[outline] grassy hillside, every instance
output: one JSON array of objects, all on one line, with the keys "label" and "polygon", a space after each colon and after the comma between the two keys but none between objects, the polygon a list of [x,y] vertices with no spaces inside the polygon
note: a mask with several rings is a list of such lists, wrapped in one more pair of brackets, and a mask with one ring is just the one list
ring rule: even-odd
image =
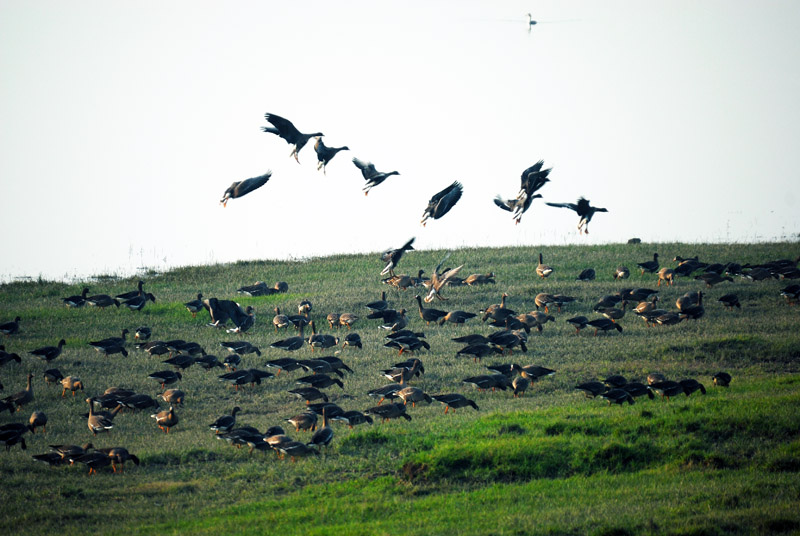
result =
[{"label": "grassy hillside", "polygon": [[[800,466],[800,308],[788,305],[779,291],[793,281],[735,279],[709,289],[692,278],[679,278],[673,287],[656,287],[656,276],[640,274],[635,265],[659,253],[662,266],[672,266],[675,255],[711,262],[759,263],[798,256],[797,243],[735,245],[655,244],[546,248],[541,252],[555,273],[544,281],[535,275],[538,248],[461,249],[451,252],[449,266],[464,264],[461,274],[495,272],[496,284],[445,288],[446,300],[429,305],[441,309],[477,312],[508,293],[507,306],[520,313],[534,310],[537,292],[563,293],[577,298],[529,338],[527,352],[475,361],[455,355],[462,346],[451,338],[497,330],[475,317],[463,325],[426,326],[418,315],[414,289],[399,291],[380,283],[378,255],[345,255],[294,262],[250,262],[180,269],[144,275],[145,289],[158,297],[142,311],[64,307],[60,298],[79,293],[84,283],[29,282],[0,285],[0,323],[21,316],[20,333],[2,338],[7,351],[21,354],[22,362],[0,366],[2,397],[23,389],[27,372],[33,372],[35,401],[18,413],[0,415],[0,424],[25,421],[35,408],[49,415],[47,433],[26,434],[27,451],[16,445],[0,453],[2,491],[0,530],[6,533],[260,533],[278,531],[289,534],[738,534],[799,532]],[[420,404],[407,410],[412,418],[350,428],[335,422],[333,448],[318,457],[282,461],[272,452],[246,452],[215,438],[207,425],[239,405],[237,423],[260,429],[281,424],[293,438],[308,442],[311,432],[295,432],[286,419],[304,410],[304,403],[286,392],[305,371],[288,372],[237,391],[196,365],[183,371],[184,405],[175,407],[181,421],[166,435],[157,428],[149,410],[118,414],[111,432],[93,437],[86,425],[84,398],[118,385],[156,397],[162,388],[147,375],[171,367],[128,344],[129,356],[102,356],[86,343],[146,325],[153,329],[153,339],[196,341],[221,360],[228,354],[218,343],[242,338],[260,347],[263,356],[245,355],[241,367],[266,369],[263,362],[281,357],[308,358],[321,355],[307,346],[293,353],[269,348],[270,343],[295,333],[275,333],[271,322],[274,307],[293,314],[302,299],[310,299],[319,331],[344,337],[347,330],[330,330],[324,317],[330,312],[360,314],[354,328],[364,342],[363,349],[338,347],[339,356],[355,372],[324,392],[345,410],[364,410],[377,402],[366,391],[387,384],[380,371],[407,357],[385,347],[379,321],[366,319],[365,303],[377,299],[383,289],[395,308],[408,308],[409,328],[424,332],[431,349],[418,354],[426,373],[409,381],[429,394],[462,393],[480,407],[445,413],[442,404]],[[591,328],[578,333],[564,320],[577,315],[597,318],[591,307],[601,297],[627,287],[659,288],[662,308],[675,310],[675,300],[689,290],[704,290],[705,316],[672,326],[649,327],[630,311],[618,322],[625,331],[593,335]],[[618,373],[640,382],[653,371],[673,379],[696,378],[708,392],[651,401],[644,396],[622,406],[584,397],[574,385]],[[83,465],[51,467],[30,458],[54,444],[86,444],[98,447],[124,446],[141,459],[139,467],[128,462],[123,475],[104,468],[91,477]],[[489,363],[536,364],[556,370],[556,375],[538,380],[521,399],[507,391],[479,392],[460,380],[486,372]],[[242,336],[207,327],[208,313],[193,318],[182,305],[199,293],[255,307],[256,325]],[[85,391],[61,398],[61,388],[44,385],[42,371],[54,367],[84,380]],[[402,259],[398,273],[432,272],[444,251],[411,251]],[[242,296],[235,289],[258,280],[289,282],[288,293],[259,297]],[[117,294],[136,288],[136,280],[101,277],[86,283],[91,293]],[[61,337],[68,341],[62,355],[48,365],[28,353],[37,347],[56,344]],[[727,292],[737,293],[743,308],[729,312],[716,299]],[[730,388],[712,387],[711,376],[722,369],[734,376]],[[621,264],[631,269],[631,279],[615,282],[610,274]],[[597,270],[596,281],[574,280],[586,266]]]}]

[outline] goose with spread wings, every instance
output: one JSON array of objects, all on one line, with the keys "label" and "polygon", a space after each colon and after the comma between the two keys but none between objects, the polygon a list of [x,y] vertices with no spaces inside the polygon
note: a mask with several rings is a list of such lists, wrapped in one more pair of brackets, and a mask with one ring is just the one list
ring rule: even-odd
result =
[{"label": "goose with spread wings", "polygon": [[591,206],[589,200],[582,197],[580,197],[577,203],[545,203],[549,206],[561,208],[567,208],[576,212],[580,218],[578,226],[579,234],[583,233],[588,234],[588,225],[596,212],[609,212],[606,208],[595,207]]},{"label": "goose with spread wings", "polygon": [[390,176],[395,175],[400,175],[400,173],[396,171],[386,172],[379,172],[371,162],[361,160],[354,157],[353,160],[354,165],[361,170],[362,175],[367,183],[363,189],[366,197],[372,188],[380,184]]},{"label": "goose with spread wings", "polygon": [[263,186],[270,179],[272,174],[271,171],[267,171],[264,175],[247,179],[246,180],[233,182],[224,193],[220,202],[225,207],[226,207],[228,200],[241,197]]},{"label": "goose with spread wings", "polygon": [[413,237],[405,243],[402,247],[398,248],[388,249],[381,254],[381,260],[387,263],[385,267],[380,274],[383,275],[389,274],[391,278],[394,277],[394,268],[395,268],[406,251],[414,250],[413,245],[416,237]]},{"label": "goose with spread wings", "polygon": [[294,145],[294,150],[289,154],[299,163],[298,153],[307,143],[312,137],[325,136],[320,132],[306,134],[301,132],[294,126],[292,122],[275,114],[265,113],[265,119],[274,126],[270,127],[261,127],[263,132],[275,134],[284,139],[291,145]]},{"label": "goose with spread wings", "polygon": [[518,195],[513,199],[505,199],[498,195],[494,198],[494,203],[502,209],[511,212],[516,223],[519,224],[523,213],[527,211],[534,199],[543,197],[536,192],[540,189],[549,181],[549,173],[552,168],[542,169],[544,162],[541,160],[523,171],[521,175],[521,186]]},{"label": "goose with spread wings", "polygon": [[444,216],[458,201],[461,197],[463,192],[463,187],[460,182],[454,181],[453,183],[433,196],[430,200],[423,214],[422,225],[425,226],[428,218],[438,219]]},{"label": "goose with spread wings", "polygon": [[448,299],[441,295],[441,291],[446,284],[460,271],[463,265],[448,270],[442,273],[439,271],[449,256],[449,252],[436,267],[430,280],[429,293],[424,299],[425,303],[430,303],[435,298],[442,300],[446,300]]}]

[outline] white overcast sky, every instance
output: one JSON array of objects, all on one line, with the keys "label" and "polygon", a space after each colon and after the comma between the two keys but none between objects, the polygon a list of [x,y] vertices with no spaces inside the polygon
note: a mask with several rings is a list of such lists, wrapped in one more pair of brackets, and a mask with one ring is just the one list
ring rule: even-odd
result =
[{"label": "white overcast sky", "polygon": [[[22,275],[58,278],[244,259],[283,258],[384,250],[416,235],[419,248],[495,245],[593,244],[628,240],[709,242],[796,239],[798,230],[800,111],[800,1],[540,1],[268,2],[1,0],[0,5],[0,219],[3,229],[0,280]],[[521,171],[541,158],[554,169],[542,192],[545,201],[566,202],[584,196],[610,212],[595,216],[589,237],[577,235],[575,214],[536,201],[518,226],[491,202],[494,195],[515,196]],[[303,132],[323,131],[327,145],[351,147],[331,161],[326,177],[317,171],[312,142],[300,154],[300,165],[288,157],[291,149],[281,138],[260,132],[265,111],[287,117]],[[464,184],[464,196],[451,213],[424,228],[418,223],[430,196],[456,179]],[[220,196],[231,183],[269,171],[274,177],[258,191],[220,207]],[[363,180],[351,157],[374,161],[378,170],[401,172],[363,196]],[[540,22],[528,33],[527,12]]]}]

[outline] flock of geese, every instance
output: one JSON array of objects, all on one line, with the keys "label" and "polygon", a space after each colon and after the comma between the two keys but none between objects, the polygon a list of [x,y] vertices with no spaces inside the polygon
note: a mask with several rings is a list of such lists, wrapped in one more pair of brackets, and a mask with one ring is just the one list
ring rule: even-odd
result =
[{"label": "flock of geese", "polygon": [[[349,150],[348,146],[330,147],[325,145],[322,132],[306,133],[299,131],[291,121],[275,114],[267,113],[264,118],[272,125],[261,127],[262,131],[279,136],[292,146],[291,156],[299,163],[299,153],[312,138],[316,139],[314,146],[318,161],[317,169],[325,172],[326,167],[339,152]],[[514,221],[518,224],[535,199],[543,197],[538,192],[550,179],[548,178],[552,168],[542,169],[545,162],[541,160],[522,171],[520,188],[515,198],[506,199],[499,195],[494,198],[494,204],[504,210],[512,213]],[[429,219],[440,219],[452,209],[461,198],[464,188],[459,181],[454,182],[431,197],[423,212],[421,223],[424,227]],[[351,161],[360,172],[365,182],[363,189],[365,195],[393,175],[401,175],[398,171],[379,171],[372,162],[354,157]],[[229,200],[244,196],[265,185],[272,177],[272,172],[268,170],[265,174],[232,183],[224,192],[220,203],[226,206]],[[576,212],[579,217],[578,233],[588,233],[588,226],[594,215],[599,212],[609,212],[606,208],[591,206],[589,200],[582,197],[575,203],[545,203],[549,206],[568,209]]]},{"label": "flock of geese", "polygon": [[[250,426],[237,426],[238,406],[208,425],[216,437],[238,447],[277,452],[279,457],[297,458],[317,455],[332,444],[335,434],[330,422],[341,422],[351,427],[396,419],[412,420],[407,408],[423,403],[441,402],[446,413],[465,408],[479,409],[477,402],[458,392],[428,393],[412,383],[426,372],[419,355],[432,348],[422,332],[413,330],[407,309],[392,309],[383,291],[379,299],[366,303],[365,321],[374,321],[386,333],[383,347],[411,357],[379,371],[387,383],[366,393],[378,402],[363,411],[331,403],[326,388],[344,389],[344,377],[354,372],[338,354],[314,357],[314,352],[341,347],[362,348],[361,338],[353,329],[363,316],[355,313],[330,313],[325,317],[329,327],[347,330],[343,337],[320,333],[312,316],[313,304],[305,299],[298,305],[297,314],[283,314],[278,307],[268,327],[276,332],[294,328],[299,334],[273,341],[269,347],[289,353],[310,347],[311,359],[284,357],[262,361],[267,370],[242,367],[242,357],[251,354],[261,356],[261,348],[240,338],[219,343],[228,353],[223,360],[208,354],[199,343],[181,340],[152,340],[152,329],[141,325],[134,333],[136,349],[161,358],[170,368],[153,372],[147,377],[161,387],[158,397],[170,406],[164,411],[152,396],[116,386],[87,399],[86,424],[93,436],[113,430],[115,417],[121,412],[151,410],[155,425],[166,434],[181,422],[179,412],[187,396],[178,386],[186,369],[196,365],[209,371],[219,369],[218,380],[237,390],[251,388],[272,377],[303,370],[288,394],[305,403],[305,411],[284,420],[296,433],[311,432],[306,441],[293,439],[280,423],[262,432]],[[478,362],[485,358],[527,352],[528,335],[556,320],[553,314],[576,300],[571,295],[540,293],[534,299],[536,310],[519,313],[507,305],[508,293],[502,293],[500,302],[488,305],[477,312],[427,307],[433,300],[447,301],[446,288],[459,285],[471,286],[495,283],[493,272],[459,278],[461,267],[443,269],[447,256],[435,267],[430,278],[412,278],[395,272],[403,256],[413,249],[414,238],[381,254],[383,283],[402,289],[425,289],[414,296],[421,321],[429,326],[483,321],[497,329],[489,335],[474,333],[451,338],[462,346],[454,355]],[[586,327],[598,332],[624,332],[619,322],[629,311],[650,326],[666,326],[704,317],[703,291],[691,291],[678,298],[675,311],[658,308],[658,288],[627,288],[600,298],[592,309],[598,317],[573,316],[565,320],[579,332]],[[641,274],[657,274],[657,284],[673,285],[676,276],[693,277],[708,289],[742,276],[754,281],[770,278],[799,279],[798,259],[774,261],[758,265],[719,264],[675,257],[675,267],[660,266],[657,253],[636,265]],[[653,372],[641,383],[616,375],[574,387],[588,397],[604,399],[610,404],[633,404],[636,397],[664,398],[707,391],[696,378],[670,379]],[[536,364],[494,363],[486,366],[486,373],[463,378],[460,383],[482,391],[510,391],[513,397],[522,397],[532,384],[557,373],[553,370]],[[125,461],[140,462],[126,447],[96,448],[90,445],[50,445],[51,451],[32,456],[51,465],[83,463],[91,474],[106,466],[122,473]],[[243,309],[236,301],[198,296],[184,304],[193,317],[206,310],[211,326],[242,335],[255,326],[255,311],[249,306]],[[130,309],[140,310],[154,298],[139,281],[138,289],[115,296],[82,294],[61,299],[69,308],[117,306],[131,302],[141,304]],[[13,422],[0,426],[0,441],[9,449],[16,444],[26,449],[25,434],[47,429],[47,415],[34,410],[27,423]],[[0,410],[12,414],[34,406],[33,373],[28,373],[26,388],[0,400]],[[56,367],[44,370],[44,382],[60,384],[62,397],[73,396],[85,389],[80,377],[63,375]],[[101,355],[128,355],[127,328],[120,335],[88,343]],[[288,284],[281,281],[272,286],[259,282],[238,288],[239,293],[255,296],[287,292]],[[62,338],[57,345],[35,349],[29,353],[49,366],[62,354],[66,342]],[[20,331],[21,317],[0,324],[0,331],[8,342]],[[540,254],[534,273],[544,280],[556,271]],[[800,298],[800,285],[794,284],[781,289],[781,295],[792,305]],[[0,346],[0,366],[22,362],[22,357]],[[717,299],[727,309],[741,307],[736,294],[726,294]],[[716,386],[728,387],[732,377],[722,370],[711,378]],[[589,267],[576,276],[581,282],[595,280],[596,272]],[[630,269],[620,265],[612,277],[622,279],[630,278]]]}]

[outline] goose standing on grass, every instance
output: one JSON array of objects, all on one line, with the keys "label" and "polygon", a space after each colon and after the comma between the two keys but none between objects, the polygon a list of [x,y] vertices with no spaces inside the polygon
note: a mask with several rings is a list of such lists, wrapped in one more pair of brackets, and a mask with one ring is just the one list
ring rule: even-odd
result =
[{"label": "goose standing on grass", "polygon": [[62,300],[67,307],[74,308],[79,308],[85,305],[86,299],[89,291],[89,287],[84,287],[82,291],[81,295],[75,295],[67,297],[62,298]]},{"label": "goose standing on grass", "polygon": [[626,266],[620,266],[615,269],[613,276],[615,280],[622,280],[627,279],[630,275],[630,271]]},{"label": "goose standing on grass", "polygon": [[148,301],[156,302],[156,298],[153,294],[148,292],[148,293],[139,295],[125,300],[120,304],[128,308],[133,311],[141,311],[145,306]]},{"label": "goose standing on grass", "polygon": [[393,175],[400,175],[400,173],[396,171],[386,172],[379,172],[371,162],[361,160],[357,158],[353,158],[354,165],[361,170],[362,175],[366,182],[364,189],[366,197],[372,188],[382,183],[389,177]]},{"label": "goose standing on grass", "polygon": [[543,279],[548,277],[554,272],[553,268],[543,263],[543,255],[540,251],[539,256],[539,262],[536,268],[536,274]]},{"label": "goose standing on grass", "polygon": [[117,299],[105,294],[98,294],[86,298],[86,304],[96,307],[101,308],[105,308],[114,305],[119,308],[120,303]]},{"label": "goose standing on grass", "polygon": [[28,372],[27,379],[27,384],[25,389],[5,398],[4,400],[9,406],[9,411],[13,411],[14,407],[18,411],[25,405],[31,403],[34,399],[32,384],[33,374]]},{"label": "goose standing on grass", "polygon": [[721,303],[729,310],[733,310],[734,307],[740,309],[741,307],[737,294],[727,294],[722,296],[717,300]]},{"label": "goose standing on grass", "polygon": [[208,427],[217,434],[228,432],[235,426],[236,420],[236,414],[242,409],[238,406],[234,406],[230,415],[225,415],[218,418],[212,423]]},{"label": "goose standing on grass", "polygon": [[205,307],[203,300],[203,293],[198,293],[196,299],[185,303],[184,304],[187,310],[191,313],[193,318],[196,318],[197,313],[204,309]]},{"label": "goose standing on grass", "polygon": [[499,208],[512,213],[515,224],[520,224],[522,215],[529,209],[533,200],[537,198],[542,198],[541,194],[535,193],[549,181],[548,175],[552,168],[542,170],[543,160],[537,161],[537,163],[523,171],[521,175],[521,186],[518,194],[516,198],[506,200],[499,195],[495,197],[494,202]]},{"label": "goose standing on grass", "polygon": [[468,399],[463,395],[457,393],[432,395],[432,399],[436,400],[445,406],[444,414],[448,414],[448,410],[452,410],[452,413],[455,414],[457,409],[465,407],[472,407],[474,410],[479,411],[478,405],[472,400]]},{"label": "goose standing on grass", "polygon": [[265,113],[265,119],[274,126],[272,127],[262,127],[262,132],[275,134],[284,139],[289,145],[295,145],[289,157],[294,157],[299,165],[298,154],[312,137],[324,136],[322,132],[317,132],[309,134],[302,133],[294,126],[292,122],[275,114]]},{"label": "goose standing on grass", "polygon": [[577,203],[545,203],[549,206],[560,208],[567,208],[576,212],[580,218],[578,226],[579,234],[584,233],[589,235],[588,226],[595,213],[600,212],[609,212],[606,208],[595,207],[591,206],[589,200],[582,197],[580,197]]},{"label": "goose standing on grass", "polygon": [[241,197],[263,186],[271,178],[272,172],[268,170],[266,173],[260,176],[250,178],[240,181],[235,181],[226,189],[220,202],[225,208],[229,200]]},{"label": "goose standing on grass", "polygon": [[653,256],[653,260],[649,261],[642,262],[637,264],[641,270],[641,274],[644,275],[645,272],[650,273],[656,273],[659,269],[658,254],[654,252]]},{"label": "goose standing on grass", "polygon": [[48,363],[60,356],[63,348],[66,343],[65,339],[61,339],[56,346],[48,346],[36,349],[30,352],[33,355],[43,360]]},{"label": "goose standing on grass", "polygon": [[125,447],[112,447],[110,448],[105,448],[95,449],[95,450],[108,456],[111,461],[112,471],[116,473],[118,464],[119,468],[121,474],[124,470],[124,463],[129,460],[138,466],[140,462],[139,458],[135,455],[131,454]]},{"label": "goose standing on grass", "polygon": [[103,415],[94,413],[94,406],[95,398],[90,398],[88,402],[89,406],[89,412],[87,421],[87,425],[90,430],[95,436],[100,432],[106,432],[113,428],[113,423],[111,419]]},{"label": "goose standing on grass", "polygon": [[22,319],[18,316],[12,321],[8,321],[0,324],[0,332],[7,336],[18,333],[19,331],[19,324]]},{"label": "goose standing on grass", "polygon": [[459,181],[454,181],[453,183],[433,196],[429,201],[428,205],[424,211],[421,223],[424,227],[429,218],[438,219],[442,217],[451,210],[454,205],[460,200],[463,192],[463,186]]},{"label": "goose standing on grass", "polygon": [[282,314],[279,307],[275,307],[274,310],[275,314],[272,320],[272,323],[275,329],[276,334],[279,329],[287,329],[292,323],[288,316],[289,315]]},{"label": "goose standing on grass", "polygon": [[323,406],[322,413],[322,427],[315,432],[312,436],[310,442],[307,443],[308,446],[313,446],[320,450],[323,446],[329,448],[334,436],[334,432],[328,423],[327,409]]},{"label": "goose standing on grass", "polygon": [[122,301],[130,299],[144,294],[143,289],[144,281],[139,280],[137,286],[137,290],[130,291],[116,295],[115,299]]},{"label": "goose standing on grass", "polygon": [[166,433],[169,433],[170,428],[174,427],[179,421],[177,414],[175,414],[173,405],[169,409],[151,415],[151,418],[154,418],[159,428]]},{"label": "goose standing on grass", "polygon": [[30,429],[31,433],[35,434],[37,427],[41,427],[44,433],[46,433],[46,425],[48,421],[47,415],[43,412],[39,411],[35,411],[30,415],[28,427]]},{"label": "goose standing on grass", "polygon": [[314,147],[318,160],[317,170],[322,169],[324,174],[326,174],[326,166],[334,157],[339,152],[345,150],[349,150],[349,147],[345,146],[339,147],[329,147],[324,144],[321,136],[317,136]]}]

